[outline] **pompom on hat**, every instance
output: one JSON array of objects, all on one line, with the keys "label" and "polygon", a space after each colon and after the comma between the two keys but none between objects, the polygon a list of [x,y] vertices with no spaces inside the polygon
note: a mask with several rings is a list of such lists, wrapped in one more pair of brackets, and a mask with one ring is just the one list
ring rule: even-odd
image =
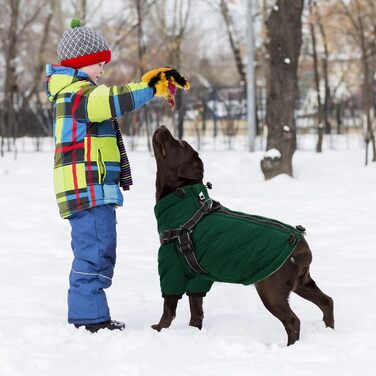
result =
[{"label": "pompom on hat", "polygon": [[111,52],[107,42],[101,34],[87,27],[82,25],[80,19],[72,19],[70,24],[71,29],[65,31],[58,44],[57,53],[61,65],[77,69],[94,64],[102,62],[108,63],[111,59]]}]

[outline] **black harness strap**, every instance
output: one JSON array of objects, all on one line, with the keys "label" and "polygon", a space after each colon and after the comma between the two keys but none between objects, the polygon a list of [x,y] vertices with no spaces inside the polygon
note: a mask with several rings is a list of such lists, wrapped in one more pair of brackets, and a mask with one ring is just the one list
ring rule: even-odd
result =
[{"label": "black harness strap", "polygon": [[211,199],[203,202],[201,206],[196,212],[188,221],[178,228],[174,229],[166,229],[160,236],[160,240],[161,244],[165,244],[174,239],[178,239],[178,246],[179,250],[182,254],[190,267],[196,272],[202,274],[208,274],[200,265],[196,258],[195,253],[194,245],[192,241],[191,236],[194,228],[197,224],[203,217],[203,216],[220,208],[221,204],[218,202]]},{"label": "black harness strap", "polygon": [[197,260],[195,254],[194,246],[190,236],[190,232],[184,231],[178,238],[179,245],[179,249],[185,258],[188,264],[195,272],[203,274],[207,274],[207,273],[201,266]]}]

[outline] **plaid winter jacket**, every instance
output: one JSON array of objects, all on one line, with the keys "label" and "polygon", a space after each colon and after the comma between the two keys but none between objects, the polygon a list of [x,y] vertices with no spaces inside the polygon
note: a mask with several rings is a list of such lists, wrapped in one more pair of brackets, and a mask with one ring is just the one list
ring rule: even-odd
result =
[{"label": "plaid winter jacket", "polygon": [[111,118],[117,117],[140,107],[152,99],[154,95],[153,89],[148,87],[146,83],[130,83],[123,86],[106,87],[105,85],[96,86],[85,72],[66,67],[51,65],[46,65],[46,91],[49,99],[53,104],[53,135],[55,143],[54,174],[54,187],[60,214],[63,218],[67,218],[76,212],[104,204],[115,204],[121,206],[124,201],[119,187],[120,163],[120,155]]}]

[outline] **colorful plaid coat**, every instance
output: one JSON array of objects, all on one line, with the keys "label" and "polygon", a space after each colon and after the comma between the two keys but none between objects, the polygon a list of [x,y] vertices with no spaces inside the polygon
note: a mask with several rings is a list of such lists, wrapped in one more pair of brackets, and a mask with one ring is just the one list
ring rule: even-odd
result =
[{"label": "colorful plaid coat", "polygon": [[85,72],[66,67],[51,65],[46,65],[46,91],[49,99],[53,104],[53,135],[55,143],[54,174],[54,187],[60,214],[63,218],[67,218],[78,211],[105,204],[115,204],[121,206],[124,201],[119,187],[120,165],[120,154],[111,118],[117,117],[141,107],[153,98],[155,92],[145,83],[130,83],[123,86],[108,87],[104,85],[96,86]]}]

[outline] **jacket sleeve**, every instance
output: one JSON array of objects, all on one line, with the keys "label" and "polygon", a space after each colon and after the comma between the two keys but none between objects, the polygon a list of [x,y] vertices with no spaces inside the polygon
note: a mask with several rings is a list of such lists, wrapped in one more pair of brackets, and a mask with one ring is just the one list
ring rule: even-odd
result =
[{"label": "jacket sleeve", "polygon": [[95,122],[99,122],[124,115],[126,112],[130,112],[139,108],[154,98],[154,89],[149,87],[146,83],[141,82],[139,83],[130,83],[123,86],[116,86],[108,87],[104,85],[94,86],[84,86],[76,93],[72,99],[72,114],[78,119],[82,121]]},{"label": "jacket sleeve", "polygon": [[205,279],[201,276],[200,275],[196,275],[191,279],[190,279],[187,286],[187,290],[186,292],[188,296],[199,296],[203,297],[206,296],[206,293],[209,292],[214,282],[210,280]]},{"label": "jacket sleeve", "polygon": [[175,247],[174,242],[169,243],[161,246],[159,250],[158,261],[158,268],[160,279],[160,284],[162,295],[163,297],[170,296],[177,296],[181,297],[186,291],[186,289],[189,279],[189,275],[186,270],[179,256]]}]

